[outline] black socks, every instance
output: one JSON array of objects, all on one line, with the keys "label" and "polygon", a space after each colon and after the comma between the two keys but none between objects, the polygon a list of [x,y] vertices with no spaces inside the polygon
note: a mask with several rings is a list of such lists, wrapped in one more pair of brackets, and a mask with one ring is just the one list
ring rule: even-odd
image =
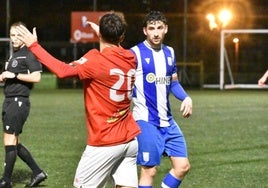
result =
[{"label": "black socks", "polygon": [[5,146],[5,153],[6,151],[5,158],[5,164],[4,168],[3,179],[7,182],[11,182],[12,173],[14,168],[15,163],[17,155],[17,146],[13,145],[7,145],[9,146]]},{"label": "black socks", "polygon": [[42,171],[37,164],[32,156],[30,152],[25,146],[20,143],[20,144],[17,145],[17,153],[20,158],[30,167],[33,172],[34,175],[36,175],[40,173]]}]

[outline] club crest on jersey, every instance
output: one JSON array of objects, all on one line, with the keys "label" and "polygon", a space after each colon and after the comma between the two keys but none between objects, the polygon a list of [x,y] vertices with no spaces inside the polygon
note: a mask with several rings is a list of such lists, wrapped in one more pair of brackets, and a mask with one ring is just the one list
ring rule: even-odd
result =
[{"label": "club crest on jersey", "polygon": [[11,65],[13,67],[17,67],[18,63],[19,62],[15,59],[13,59]]},{"label": "club crest on jersey", "polygon": [[168,64],[170,66],[172,66],[172,58],[170,57],[167,58]]}]

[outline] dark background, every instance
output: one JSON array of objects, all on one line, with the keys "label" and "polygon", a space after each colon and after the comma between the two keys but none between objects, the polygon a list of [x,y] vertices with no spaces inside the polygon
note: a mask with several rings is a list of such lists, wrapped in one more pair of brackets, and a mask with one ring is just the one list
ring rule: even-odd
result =
[{"label": "dark background", "polygon": [[[9,0],[10,8],[10,18],[7,17],[6,0],[0,0],[0,37],[8,37],[8,33],[9,29],[7,24],[11,24],[16,21],[22,21],[26,23],[29,29],[36,26],[40,43],[51,53],[60,59],[68,62],[80,57],[87,51],[99,44],[77,44],[77,49],[70,41],[70,21],[72,11],[108,11],[112,10],[124,12],[128,24],[128,28],[125,40],[122,45],[127,48],[131,47],[144,39],[142,31],[141,22],[144,14],[151,10],[159,10],[165,13],[168,19],[169,31],[164,42],[173,47],[175,51],[178,62],[196,62],[203,61],[205,77],[204,82],[210,84],[218,83],[219,71],[219,45],[220,30],[211,31],[208,26],[208,22],[206,19],[206,13],[216,13],[221,7],[226,7],[232,10],[233,14],[233,19],[226,29],[264,29],[268,28],[268,22],[267,18],[268,8],[268,0],[262,0],[178,0],[96,0],[97,4],[95,7],[92,0]],[[268,54],[266,56],[268,35],[252,35],[244,34],[239,36],[240,41],[239,56],[239,64],[234,63],[234,45],[231,41],[232,37],[226,39],[226,46],[231,64],[231,67],[238,82],[256,83],[257,78],[267,69]],[[199,77],[197,68],[184,67],[186,80],[184,85],[195,86],[199,84]],[[3,63],[7,57],[8,47],[3,41],[0,45],[0,63]],[[185,5],[188,10],[185,15]]]}]

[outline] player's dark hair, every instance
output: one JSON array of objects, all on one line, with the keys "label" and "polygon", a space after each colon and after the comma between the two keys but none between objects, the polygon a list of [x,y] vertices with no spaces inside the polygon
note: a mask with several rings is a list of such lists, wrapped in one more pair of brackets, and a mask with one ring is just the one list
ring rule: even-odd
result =
[{"label": "player's dark hair", "polygon": [[120,43],[124,36],[126,31],[127,24],[123,16],[123,14],[112,12],[110,12],[101,17],[99,24],[99,27],[101,36],[103,39],[104,40],[109,43],[116,44]]},{"label": "player's dark hair", "polygon": [[147,14],[146,15],[143,20],[143,27],[148,27],[146,26],[150,23],[153,23],[157,21],[161,21],[165,24],[167,24],[167,20],[163,13],[159,11],[151,11]]}]

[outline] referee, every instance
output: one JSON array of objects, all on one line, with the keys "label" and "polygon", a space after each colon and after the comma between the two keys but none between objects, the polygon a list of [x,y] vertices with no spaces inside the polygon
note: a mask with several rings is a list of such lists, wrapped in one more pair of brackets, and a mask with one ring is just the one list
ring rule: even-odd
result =
[{"label": "referee", "polygon": [[31,89],[33,88],[33,84],[40,82],[41,78],[42,66],[28,49],[23,42],[17,39],[18,34],[15,29],[18,25],[26,25],[21,22],[12,23],[10,30],[10,37],[13,48],[13,54],[5,64],[4,71],[0,76],[0,82],[4,82],[4,93],[5,97],[2,108],[3,138],[5,150],[4,172],[2,177],[0,180],[0,188],[7,188],[12,187],[11,179],[13,170],[17,156],[18,156],[31,168],[33,175],[30,183],[25,186],[27,187],[34,187],[47,178],[47,174],[41,169],[35,161],[30,152],[19,140],[19,136],[22,132],[24,123],[26,121],[30,111],[30,102],[29,98]]}]

